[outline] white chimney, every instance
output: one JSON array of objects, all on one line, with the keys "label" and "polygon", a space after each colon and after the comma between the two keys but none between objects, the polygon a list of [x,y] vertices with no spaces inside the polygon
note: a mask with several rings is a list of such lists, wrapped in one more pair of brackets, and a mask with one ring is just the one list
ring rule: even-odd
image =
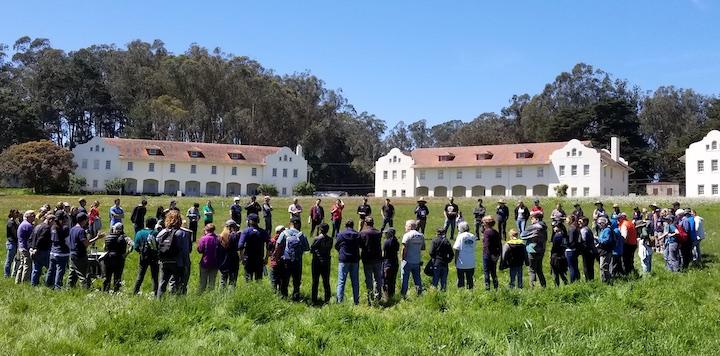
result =
[{"label": "white chimney", "polygon": [[303,157],[303,153],[302,146],[298,144],[296,147],[296,148],[295,152],[297,156]]},{"label": "white chimney", "polygon": [[620,152],[619,141],[618,137],[612,136],[614,137],[611,137],[610,151],[612,159],[617,162],[619,159]]}]

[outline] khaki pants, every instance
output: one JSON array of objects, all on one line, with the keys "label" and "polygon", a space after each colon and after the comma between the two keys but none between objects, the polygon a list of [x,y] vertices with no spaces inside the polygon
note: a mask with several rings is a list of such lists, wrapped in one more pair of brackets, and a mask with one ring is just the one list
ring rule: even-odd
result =
[{"label": "khaki pants", "polygon": [[17,254],[19,261],[19,267],[17,271],[16,280],[16,284],[27,282],[30,278],[30,274],[32,266],[32,261],[30,256],[30,252],[27,250],[19,250]]}]

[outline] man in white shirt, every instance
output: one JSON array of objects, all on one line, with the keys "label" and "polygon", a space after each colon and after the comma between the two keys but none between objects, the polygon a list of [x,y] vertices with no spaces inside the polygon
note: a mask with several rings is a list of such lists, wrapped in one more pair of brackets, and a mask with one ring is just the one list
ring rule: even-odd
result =
[{"label": "man in white shirt", "polygon": [[458,226],[459,233],[454,245],[453,248],[456,252],[456,264],[458,280],[457,284],[458,288],[463,288],[467,285],[467,289],[472,289],[474,285],[474,279],[473,279],[475,267],[475,258],[477,242],[477,237],[469,232],[469,226],[467,222],[461,222]]},{"label": "man in white shirt", "polygon": [[406,233],[403,236],[402,242],[403,248],[402,252],[401,273],[401,296],[406,299],[410,275],[412,274],[413,279],[418,295],[422,294],[422,282],[420,272],[420,268],[422,261],[421,255],[423,250],[425,250],[425,242],[424,235],[416,230],[418,225],[415,220],[407,220],[405,224],[405,229]]},{"label": "man in white shirt", "polygon": [[301,206],[298,202],[298,198],[294,198],[293,203],[289,206],[288,211],[290,214],[291,219],[296,219],[299,221],[296,227],[300,232],[301,230],[301,224],[302,220],[301,218],[301,214],[303,210]]}]

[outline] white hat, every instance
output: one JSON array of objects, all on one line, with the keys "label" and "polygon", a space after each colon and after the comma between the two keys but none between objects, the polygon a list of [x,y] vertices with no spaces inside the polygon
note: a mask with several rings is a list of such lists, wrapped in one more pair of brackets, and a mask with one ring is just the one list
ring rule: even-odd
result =
[{"label": "white hat", "polygon": [[278,232],[279,232],[283,231],[285,228],[286,227],[282,225],[278,225],[275,229],[276,234]]},{"label": "white hat", "polygon": [[675,215],[678,216],[686,215],[685,214],[685,210],[683,209],[679,209],[675,211]]},{"label": "white hat", "polygon": [[240,201],[241,200],[240,197],[236,197],[238,196],[234,197],[234,201]]}]

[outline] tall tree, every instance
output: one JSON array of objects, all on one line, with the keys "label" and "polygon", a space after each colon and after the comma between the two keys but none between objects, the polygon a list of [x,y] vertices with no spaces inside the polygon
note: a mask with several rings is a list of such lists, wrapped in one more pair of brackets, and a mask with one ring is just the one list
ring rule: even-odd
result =
[{"label": "tall tree", "polygon": [[408,151],[413,148],[412,141],[410,137],[409,132],[403,121],[400,121],[392,128],[387,137],[385,141],[385,145],[389,148],[397,148],[403,151]]},{"label": "tall tree", "polygon": [[407,129],[413,142],[413,148],[423,148],[432,147],[434,143],[431,133],[431,131],[427,126],[427,121],[424,119],[414,122],[407,126]]}]

